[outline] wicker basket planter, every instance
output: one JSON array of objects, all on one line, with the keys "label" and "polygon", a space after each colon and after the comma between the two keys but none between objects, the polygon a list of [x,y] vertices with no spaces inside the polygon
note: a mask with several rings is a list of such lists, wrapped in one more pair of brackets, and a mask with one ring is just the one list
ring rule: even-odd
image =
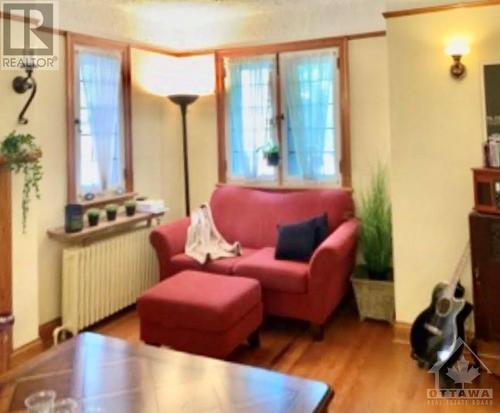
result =
[{"label": "wicker basket planter", "polygon": [[394,291],[394,285],[393,281],[383,281],[370,279],[363,275],[355,273],[351,279],[361,321],[367,318],[387,321],[393,324],[395,316]]}]

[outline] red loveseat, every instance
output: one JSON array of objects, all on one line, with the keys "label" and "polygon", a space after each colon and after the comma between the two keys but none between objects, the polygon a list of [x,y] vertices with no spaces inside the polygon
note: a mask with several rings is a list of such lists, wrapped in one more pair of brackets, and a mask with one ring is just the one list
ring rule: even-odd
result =
[{"label": "red loveseat", "polygon": [[[350,191],[339,189],[315,189],[291,190],[254,189],[235,186],[223,185],[216,188],[210,200],[214,221],[220,233],[230,243],[239,241],[243,248],[243,256],[209,261],[203,266],[183,253],[189,224],[189,217],[157,227],[151,234],[150,240],[156,251],[160,265],[160,278],[164,279],[183,270],[192,269],[221,274],[249,277],[258,280],[262,285],[264,310],[269,314],[305,320],[313,324],[316,338],[321,338],[323,324],[345,295],[349,287],[349,278],[355,262],[358,222],[354,217],[353,199]],[[308,263],[282,260],[275,260],[274,255],[277,238],[277,226],[316,216],[325,212],[328,214],[330,234],[326,240],[318,247]]]}]

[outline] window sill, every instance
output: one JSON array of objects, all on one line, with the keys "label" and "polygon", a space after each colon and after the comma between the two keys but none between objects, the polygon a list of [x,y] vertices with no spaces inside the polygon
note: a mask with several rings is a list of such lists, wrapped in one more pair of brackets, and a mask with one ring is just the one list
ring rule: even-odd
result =
[{"label": "window sill", "polygon": [[128,192],[120,195],[105,196],[103,197],[97,197],[90,201],[86,201],[76,202],[76,204],[83,206],[84,209],[104,207],[106,204],[113,203],[121,204],[125,202],[125,201],[134,197],[137,195],[135,192]]},{"label": "window sill", "polygon": [[299,191],[303,190],[326,189],[340,189],[352,192],[352,188],[343,186],[337,182],[315,182],[291,183],[284,183],[280,184],[276,182],[269,183],[264,181],[263,182],[255,181],[256,182],[248,181],[227,181],[229,182],[218,183],[217,186],[238,186],[251,189],[258,189],[272,191]]},{"label": "window sill", "polygon": [[147,227],[151,226],[154,219],[160,219],[165,213],[145,213],[137,212],[134,216],[128,217],[123,213],[119,213],[115,221],[106,221],[104,218],[96,227],[89,227],[87,224],[81,231],[72,233],[66,233],[64,227],[55,228],[47,230],[47,235],[52,239],[65,244],[85,244],[111,235],[115,235],[119,233],[128,231],[135,228],[139,223],[145,223]]}]

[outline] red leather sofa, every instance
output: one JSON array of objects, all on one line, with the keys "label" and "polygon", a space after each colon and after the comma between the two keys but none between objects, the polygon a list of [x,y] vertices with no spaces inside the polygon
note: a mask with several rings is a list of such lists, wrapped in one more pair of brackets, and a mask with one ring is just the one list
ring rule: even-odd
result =
[{"label": "red leather sofa", "polygon": [[[230,243],[239,241],[244,249],[241,257],[209,261],[203,266],[183,253],[189,224],[189,217],[158,227],[151,233],[150,240],[156,251],[160,266],[160,278],[164,279],[183,270],[192,269],[227,275],[236,275],[253,278],[261,283],[265,313],[305,320],[314,326],[317,338],[322,336],[322,326],[349,289],[349,278],[355,262],[358,222],[354,217],[354,206],[351,191],[339,189],[317,189],[291,190],[255,189],[221,184],[214,191],[210,200],[214,221],[220,233]],[[277,238],[277,226],[320,215],[325,211],[328,215],[330,235],[316,250],[308,263],[274,259],[274,254]]]}]

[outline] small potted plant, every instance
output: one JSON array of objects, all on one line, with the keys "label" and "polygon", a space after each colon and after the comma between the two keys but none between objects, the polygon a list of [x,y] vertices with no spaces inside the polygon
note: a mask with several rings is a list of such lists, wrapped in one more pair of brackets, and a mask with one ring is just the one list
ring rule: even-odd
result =
[{"label": "small potted plant", "polygon": [[368,318],[394,322],[394,293],[392,259],[392,218],[390,198],[388,193],[386,173],[385,169],[379,166],[372,178],[371,185],[361,198],[359,208],[359,217],[361,221],[360,238],[364,264],[357,266],[351,279],[361,320]]},{"label": "small potted plant", "polygon": [[265,145],[259,148],[258,149],[258,150],[262,150],[264,158],[267,160],[267,164],[270,166],[274,166],[274,167],[278,166],[280,159],[280,150],[278,144],[275,143],[271,141],[268,141]]},{"label": "small potted plant", "polygon": [[92,227],[97,226],[99,222],[100,214],[100,210],[96,208],[92,208],[87,211],[87,215],[89,226]]},{"label": "small potted plant", "polygon": [[116,204],[107,204],[105,208],[106,212],[107,219],[108,221],[112,221],[116,220],[118,208],[118,205]]},{"label": "small potted plant", "polygon": [[136,201],[132,199],[131,200],[127,200],[124,204],[126,212],[126,215],[130,217],[135,215],[136,211]]}]

